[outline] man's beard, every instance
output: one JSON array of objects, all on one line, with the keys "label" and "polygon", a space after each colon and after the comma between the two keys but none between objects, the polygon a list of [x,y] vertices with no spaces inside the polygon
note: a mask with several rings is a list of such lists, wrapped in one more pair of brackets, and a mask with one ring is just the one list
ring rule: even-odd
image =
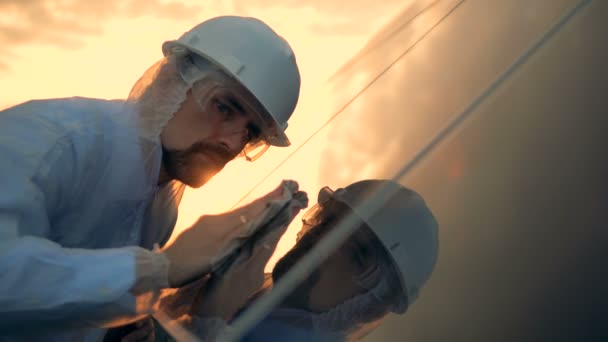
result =
[{"label": "man's beard", "polygon": [[[162,161],[165,171],[171,179],[176,179],[193,188],[197,188],[205,184],[227,164],[234,156],[224,147],[206,142],[201,141],[184,150],[176,150],[168,149],[163,146]],[[199,153],[205,156],[206,162],[201,162],[196,157]]]}]

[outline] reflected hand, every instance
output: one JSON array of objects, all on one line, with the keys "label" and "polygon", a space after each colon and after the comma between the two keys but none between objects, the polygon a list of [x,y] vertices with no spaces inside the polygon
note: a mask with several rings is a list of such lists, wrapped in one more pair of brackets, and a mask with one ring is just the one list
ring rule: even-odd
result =
[{"label": "reflected hand", "polygon": [[147,318],[145,319],[134,323],[136,329],[124,337],[122,338],[121,342],[155,342],[155,335],[154,324],[152,318]]},{"label": "reflected hand", "polygon": [[[191,314],[202,317],[219,317],[228,322],[238,310],[242,308],[253,295],[262,288],[264,280],[264,270],[267,263],[273,254],[280,239],[285,232],[289,224],[268,232],[260,241],[255,244],[247,258],[234,264],[219,277],[210,279],[208,283],[198,293],[193,303]],[[302,207],[293,206],[291,220],[298,214]]]},{"label": "reflected hand", "polygon": [[[201,216],[195,224],[181,233],[174,242],[163,250],[170,262],[169,275],[169,282],[171,287],[181,286],[209,272],[218,256],[223,255],[229,248],[233,242],[251,236],[251,224],[247,224],[261,215],[267,207],[270,201],[283,199],[284,188],[282,184],[273,191],[249,204],[224,214]],[[296,186],[297,189],[297,183],[292,182]]]},{"label": "reflected hand", "polygon": [[139,321],[120,327],[109,329],[103,340],[105,342],[151,342],[155,341],[155,335],[154,324],[152,318],[148,317]]}]

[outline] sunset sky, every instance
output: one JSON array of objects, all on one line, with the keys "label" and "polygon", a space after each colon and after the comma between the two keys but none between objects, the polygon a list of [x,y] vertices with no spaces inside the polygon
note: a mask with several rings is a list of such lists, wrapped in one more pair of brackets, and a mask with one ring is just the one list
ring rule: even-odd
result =
[{"label": "sunset sky", "polygon": [[[3,95],[0,99],[0,109],[32,99],[77,96],[101,98],[125,98],[133,84],[149,66],[162,57],[160,48],[163,41],[176,38],[201,21],[219,15],[231,14],[257,17],[265,21],[288,40],[295,51],[302,75],[302,86],[300,102],[287,131],[293,146],[283,149],[272,149],[253,165],[237,159],[228,165],[223,172],[201,189],[195,190],[188,189],[182,202],[176,232],[190,225],[201,214],[223,212],[230,208],[265,176],[308,138],[328,118],[336,104],[326,86],[328,78],[363,47],[370,37],[394,16],[403,6],[401,1],[306,1],[253,1],[249,0],[211,1],[108,0],[104,1],[11,0],[0,2],[0,87]],[[325,139],[317,139],[307,146],[305,163],[282,168],[276,179],[295,178],[308,191],[312,202],[316,201],[316,192],[321,185],[318,180],[319,158]],[[295,224],[280,244],[277,256],[294,243]],[[246,201],[271,190],[267,185],[256,188]],[[349,85],[355,90],[363,85],[353,82]]]},{"label": "sunset sky", "polygon": [[[605,338],[606,263],[607,169],[603,156],[606,143],[605,120],[608,47],[606,43],[608,0],[573,0],[380,0],[228,0],[224,1],[118,0],[0,0],[0,109],[34,98],[81,96],[104,98],[125,98],[134,83],[150,65],[162,58],[161,42],[176,38],[202,20],[226,13],[259,17],[286,38],[295,51],[303,80],[300,101],[286,131],[293,145],[287,148],[272,148],[254,164],[236,159],[203,188],[185,191],[175,234],[192,224],[200,215],[220,213],[272,191],[283,179],[296,179],[314,205],[320,186],[340,187],[362,179],[400,177],[400,183],[420,193],[439,222],[439,256],[433,275],[405,316],[390,315],[367,341],[495,340],[497,336],[510,336],[512,340],[538,340],[542,336],[589,341],[594,332]],[[282,239],[266,270],[293,245],[299,224],[299,216]]]},{"label": "sunset sky", "polygon": [[227,14],[254,16],[264,20],[289,41],[296,52],[303,76],[303,95],[326,77],[359,49],[376,29],[384,23],[401,6],[396,2],[388,2],[369,11],[368,5],[373,1],[346,2],[340,5],[338,1],[310,1],[308,5],[297,5],[282,1],[140,1],[136,0],[99,2],[46,0],[30,1],[0,1],[0,82],[3,92],[0,107],[4,108],[28,99],[77,95],[110,98],[123,98],[134,82],[149,65],[161,57],[160,46],[163,41],[176,38],[197,23],[213,16]]}]

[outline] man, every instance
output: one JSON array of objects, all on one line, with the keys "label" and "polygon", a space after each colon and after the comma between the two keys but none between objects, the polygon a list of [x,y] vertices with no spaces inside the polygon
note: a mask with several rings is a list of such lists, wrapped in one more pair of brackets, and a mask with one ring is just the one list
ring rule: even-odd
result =
[{"label": "man", "polygon": [[[31,101],[0,112],[0,286],[0,337],[9,337],[28,332],[30,339],[53,340],[74,340],[87,334],[86,328],[146,312],[151,303],[148,295],[166,287],[176,287],[207,272],[214,255],[221,254],[232,238],[240,235],[239,229],[223,234],[208,234],[209,228],[196,224],[163,251],[149,251],[156,244],[163,245],[170,236],[177,218],[177,207],[185,186],[201,187],[238,154],[252,162],[271,145],[288,147],[289,141],[284,132],[299,97],[300,77],[294,54],[288,43],[265,24],[257,19],[227,16],[214,18],[198,25],[178,39],[163,44],[164,58],[148,69],[135,85],[126,101],[112,101],[84,98],[73,98]],[[68,328],[72,329],[55,336],[47,331]]]},{"label": "man", "polygon": [[[438,229],[436,221],[422,198],[415,192],[391,181],[379,180],[364,180],[333,192],[325,186],[319,193],[319,203],[307,212],[296,244],[275,266],[260,295],[270,290],[273,282],[280,280],[314,245],[334,228],[348,215],[356,215],[359,221],[356,231],[276,308],[244,337],[242,341],[320,341],[357,340],[379,325],[381,320],[391,312],[403,314],[418,296],[420,290],[430,277],[435,265],[438,251]],[[210,340],[218,334],[218,321],[230,321],[239,316],[234,298],[238,296],[246,279],[254,279],[256,271],[261,278],[263,269],[254,265],[264,265],[269,257],[264,260],[254,260],[241,267],[236,267],[210,288],[203,287],[197,295],[189,315],[183,315],[178,319],[204,340]],[[381,187],[390,187],[393,194],[381,208],[373,213],[366,210],[364,204]],[[183,303],[192,302],[194,298],[183,295],[166,307],[168,313],[177,318]],[[158,333],[160,341],[164,338],[162,331]],[[255,295],[245,308],[255,300]]]}]

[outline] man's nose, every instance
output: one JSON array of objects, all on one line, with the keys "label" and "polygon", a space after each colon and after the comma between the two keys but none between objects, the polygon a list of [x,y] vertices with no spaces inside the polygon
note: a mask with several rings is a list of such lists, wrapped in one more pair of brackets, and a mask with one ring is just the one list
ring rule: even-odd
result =
[{"label": "man's nose", "polygon": [[249,121],[246,117],[238,117],[226,122],[218,123],[214,130],[216,141],[225,147],[235,156],[242,151],[246,142],[248,133],[247,128]]},{"label": "man's nose", "polygon": [[245,136],[247,132],[244,128],[240,130],[226,131],[221,134],[218,138],[218,142],[229,150],[231,153],[235,155],[241,152],[245,144]]}]

